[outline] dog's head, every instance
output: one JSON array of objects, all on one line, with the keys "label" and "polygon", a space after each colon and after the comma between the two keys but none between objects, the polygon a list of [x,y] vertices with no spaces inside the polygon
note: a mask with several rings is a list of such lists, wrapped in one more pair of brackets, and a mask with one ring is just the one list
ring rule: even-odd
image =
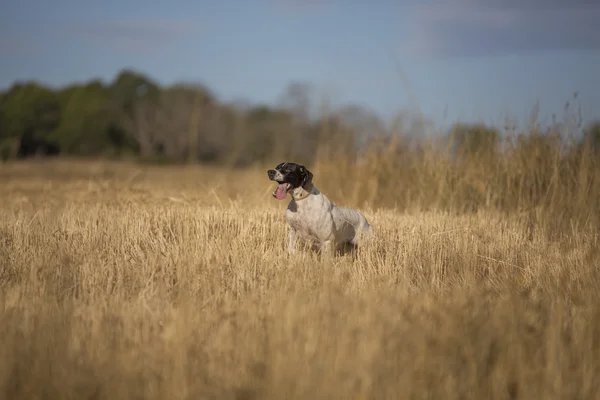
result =
[{"label": "dog's head", "polygon": [[288,192],[299,187],[303,187],[312,182],[313,174],[305,167],[295,163],[285,162],[278,165],[273,169],[267,171],[269,179],[278,183],[279,184],[277,188],[273,193],[273,197],[280,200],[285,199]]}]

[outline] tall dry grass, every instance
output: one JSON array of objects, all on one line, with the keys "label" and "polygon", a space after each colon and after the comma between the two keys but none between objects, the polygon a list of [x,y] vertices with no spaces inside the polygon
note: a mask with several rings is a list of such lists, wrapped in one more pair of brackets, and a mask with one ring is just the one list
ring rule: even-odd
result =
[{"label": "tall dry grass", "polygon": [[289,257],[283,250],[286,236],[285,204],[271,198],[272,187],[262,167],[241,170],[200,167],[159,167],[97,162],[34,162],[3,165],[0,169],[0,338],[0,398],[119,399],[281,399],[285,398],[328,399],[465,399],[592,399],[600,397],[600,273],[600,251],[598,229],[598,171],[592,153],[577,156],[541,146],[507,148],[506,154],[455,160],[433,145],[409,152],[398,142],[381,153],[367,153],[351,161],[335,155],[309,166],[315,175],[315,183],[338,204],[362,208],[376,230],[376,241],[357,252],[327,262],[308,252]]}]

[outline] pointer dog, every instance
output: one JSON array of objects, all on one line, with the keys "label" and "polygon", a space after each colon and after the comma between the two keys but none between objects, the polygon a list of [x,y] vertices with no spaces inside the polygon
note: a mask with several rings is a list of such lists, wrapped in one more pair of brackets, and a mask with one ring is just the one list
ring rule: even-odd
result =
[{"label": "pointer dog", "polygon": [[267,171],[269,179],[279,184],[273,194],[276,199],[283,200],[290,194],[292,198],[286,210],[286,217],[289,227],[288,253],[294,253],[298,241],[308,244],[315,249],[320,249],[323,254],[329,254],[345,245],[357,246],[363,235],[372,236],[372,228],[362,213],[352,209],[335,206],[329,199],[316,188],[312,182],[313,174],[301,164],[283,162],[275,168]]}]

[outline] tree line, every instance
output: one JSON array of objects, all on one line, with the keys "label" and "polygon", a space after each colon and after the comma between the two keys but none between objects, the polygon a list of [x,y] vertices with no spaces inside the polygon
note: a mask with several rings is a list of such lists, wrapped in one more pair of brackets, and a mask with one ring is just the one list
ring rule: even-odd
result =
[{"label": "tree line", "polygon": [[[275,159],[292,159],[308,163],[319,153],[323,155],[342,154],[347,157],[360,153],[365,146],[388,141],[398,132],[412,133],[416,139],[427,129],[427,121],[401,116],[391,125],[383,123],[376,114],[358,106],[349,106],[338,110],[315,113],[309,86],[295,83],[288,87],[279,107],[222,103],[204,86],[184,83],[163,87],[145,75],[132,70],[122,70],[108,85],[97,79],[56,89],[34,82],[17,82],[0,94],[0,158],[5,160],[40,155],[54,156],[59,155],[115,157],[136,157],[148,160],[179,162],[206,162],[236,165],[243,165]],[[469,154],[497,150],[502,137],[500,130],[480,124],[455,124],[445,137],[456,151]],[[600,121],[587,126],[578,144],[589,143],[596,149],[600,148]],[[556,122],[548,131],[556,130]]]}]

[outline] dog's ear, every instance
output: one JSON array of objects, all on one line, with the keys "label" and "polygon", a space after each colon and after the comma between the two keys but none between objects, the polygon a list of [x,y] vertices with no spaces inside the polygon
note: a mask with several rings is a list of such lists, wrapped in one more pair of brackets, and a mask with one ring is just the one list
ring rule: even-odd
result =
[{"label": "dog's ear", "polygon": [[302,177],[302,185],[300,186],[304,186],[307,184],[312,182],[313,174],[307,169],[303,166],[300,166],[299,171]]}]

